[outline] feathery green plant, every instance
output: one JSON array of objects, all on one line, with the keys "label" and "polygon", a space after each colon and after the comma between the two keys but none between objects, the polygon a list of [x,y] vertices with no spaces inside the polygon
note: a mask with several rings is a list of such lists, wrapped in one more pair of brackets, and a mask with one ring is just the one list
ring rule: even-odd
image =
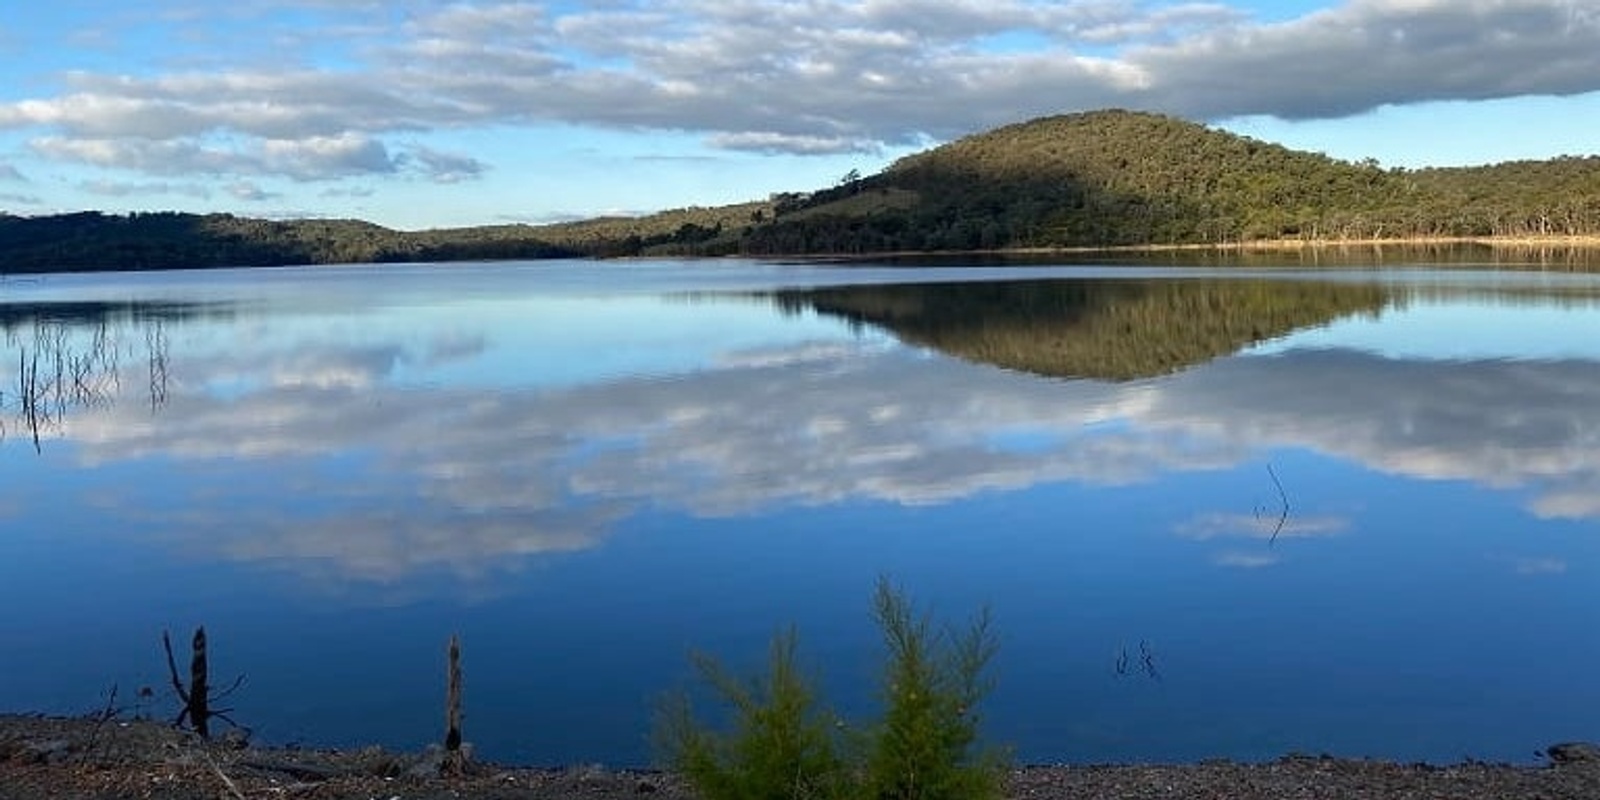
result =
[{"label": "feathery green plant", "polygon": [[985,607],[964,631],[933,629],[929,616],[917,612],[902,591],[880,578],[874,597],[874,614],[888,651],[883,676],[883,716],[871,738],[866,761],[867,796],[881,800],[977,800],[1000,797],[1004,770],[1004,759],[995,751],[974,752],[980,735],[976,706],[993,686],[983,673],[999,647],[990,627],[990,613]]},{"label": "feathery green plant", "polygon": [[767,676],[749,679],[734,677],[709,656],[692,656],[699,675],[732,711],[731,730],[719,731],[700,724],[685,693],[670,696],[658,716],[657,743],[668,766],[682,774],[708,800],[795,800],[799,798],[861,798],[865,800],[983,800],[1001,797],[1006,762],[1000,751],[978,748],[980,728],[975,708],[992,687],[984,672],[998,649],[986,608],[963,630],[935,629],[929,617],[916,611],[901,589],[881,578],[874,595],[873,614],[887,648],[881,680],[882,716],[846,742],[838,733],[844,726],[820,710],[812,681],[797,667],[797,634],[792,627],[772,639]]},{"label": "feathery green plant", "polygon": [[845,771],[838,753],[831,716],[819,710],[812,680],[800,669],[796,654],[798,635],[793,627],[773,637],[769,652],[768,674],[764,678],[740,679],[704,653],[693,653],[692,659],[702,679],[732,711],[732,730],[719,732],[698,723],[688,696],[682,692],[668,697],[658,717],[657,744],[669,766],[680,773],[708,800],[806,800],[842,797],[841,782]]}]

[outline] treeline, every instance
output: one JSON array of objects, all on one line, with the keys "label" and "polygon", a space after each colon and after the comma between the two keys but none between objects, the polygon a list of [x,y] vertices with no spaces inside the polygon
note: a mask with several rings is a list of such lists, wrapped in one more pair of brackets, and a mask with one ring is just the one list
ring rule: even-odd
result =
[{"label": "treeline", "polygon": [[302,220],[278,221],[244,218],[224,214],[138,213],[124,216],[87,212],[43,217],[0,216],[0,272],[130,270],[215,267],[561,257],[578,253],[526,234],[512,226],[416,232],[401,232],[354,220]]},{"label": "treeline", "polygon": [[0,273],[270,266],[305,264],[377,263],[591,257],[604,258],[650,255],[725,255],[739,252],[739,241],[751,225],[768,217],[772,203],[764,202],[717,208],[684,208],[639,218],[604,218],[541,226],[517,224],[403,232],[356,220],[262,220],[222,214],[201,215],[167,212],[113,215],[94,211],[33,218],[0,214]]},{"label": "treeline", "polygon": [[220,214],[143,213],[121,217],[89,212],[31,219],[0,214],[0,271],[127,269],[376,262],[686,255],[818,255],[1189,244],[1237,244],[1286,238],[1322,242],[1442,238],[1574,236],[1600,235],[1600,157],[1568,157],[1467,168],[1404,170],[1303,152],[1160,115],[1112,110],[1044,118],[965,138],[904,159],[875,176],[852,175],[826,190],[777,194],[765,201],[713,208],[684,208],[641,217],[608,217],[546,225],[507,225],[405,232],[353,220],[255,220]]}]

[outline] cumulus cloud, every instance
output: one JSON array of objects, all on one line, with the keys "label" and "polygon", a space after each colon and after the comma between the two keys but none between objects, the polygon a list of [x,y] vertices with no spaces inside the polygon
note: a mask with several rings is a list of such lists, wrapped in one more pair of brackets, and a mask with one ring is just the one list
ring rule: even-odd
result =
[{"label": "cumulus cloud", "polygon": [[382,142],[362,134],[348,133],[330,137],[315,136],[297,140],[277,139],[262,140],[244,148],[186,140],[114,139],[74,139],[63,137],[41,137],[30,143],[34,151],[42,155],[110,168],[131,170],[157,175],[207,175],[211,176],[274,175],[305,181],[397,172],[399,163]]},{"label": "cumulus cloud", "polygon": [[1128,56],[1155,78],[1149,95],[1158,107],[1205,117],[1264,114],[1288,118],[1330,118],[1363,112],[1382,105],[1435,100],[1478,100],[1534,94],[1566,95],[1600,89],[1595,70],[1600,64],[1600,17],[1591,3],[1568,0],[1356,0],[1288,23],[1217,30],[1175,44],[1145,48]]},{"label": "cumulus cloud", "polygon": [[732,150],[813,154],[859,151],[944,139],[1036,115],[1109,106],[1143,108],[1207,119],[1263,114],[1295,119],[1339,117],[1390,104],[1600,91],[1600,14],[1580,0],[1352,0],[1284,22],[1260,22],[1221,2],[1064,3],[1035,0],[823,0],[802,4],[771,0],[620,2],[575,6],[482,0],[416,6],[397,24],[382,4],[302,3],[303,12],[336,14],[348,37],[339,70],[296,65],[264,71],[244,64],[205,72],[160,72],[141,76],[80,72],[64,76],[65,92],[0,104],[0,128],[36,129],[35,151],[60,159],[168,175],[166,170],[318,180],[361,174],[392,174],[405,161],[441,183],[474,178],[485,166],[470,157],[418,149],[399,155],[389,136],[472,126],[554,123],[703,133],[711,145]]}]

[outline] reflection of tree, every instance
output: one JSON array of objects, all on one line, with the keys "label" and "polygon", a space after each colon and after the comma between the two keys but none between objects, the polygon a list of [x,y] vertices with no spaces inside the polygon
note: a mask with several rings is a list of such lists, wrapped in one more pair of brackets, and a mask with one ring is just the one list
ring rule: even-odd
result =
[{"label": "reflection of tree", "polygon": [[151,407],[157,410],[166,400],[168,349],[165,320],[187,316],[180,307],[164,304],[149,306],[122,304],[74,303],[66,304],[13,304],[0,306],[0,325],[6,347],[17,355],[3,363],[15,365],[14,390],[0,389],[0,437],[13,430],[30,438],[36,450],[41,448],[41,435],[57,430],[73,411],[110,407],[121,393],[123,359],[134,351],[125,342],[129,328],[143,328]]},{"label": "reflection of tree", "polygon": [[1092,280],[864,286],[782,291],[775,302],[787,309],[811,308],[856,322],[882,326],[908,342],[933,347],[960,358],[1048,376],[1126,380],[1167,374],[1231,353],[1249,345],[1356,313],[1375,313],[1391,301],[1386,289],[1377,286],[1296,281],[1242,280]]}]

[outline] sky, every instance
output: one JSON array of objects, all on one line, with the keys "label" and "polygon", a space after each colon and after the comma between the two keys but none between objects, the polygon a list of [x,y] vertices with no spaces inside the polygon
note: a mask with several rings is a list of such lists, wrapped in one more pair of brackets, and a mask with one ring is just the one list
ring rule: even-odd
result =
[{"label": "sky", "polygon": [[354,217],[404,229],[567,219],[739,202],[833,185],[848,172],[875,173],[902,156],[969,134],[1040,116],[1115,107],[1159,112],[1346,160],[1374,158],[1387,167],[1463,165],[1600,153],[1600,4],[1591,0],[1151,0],[614,0],[530,2],[511,0],[138,0],[11,2],[0,14],[0,212],[31,215],[83,210],[225,212],[254,217]]}]

